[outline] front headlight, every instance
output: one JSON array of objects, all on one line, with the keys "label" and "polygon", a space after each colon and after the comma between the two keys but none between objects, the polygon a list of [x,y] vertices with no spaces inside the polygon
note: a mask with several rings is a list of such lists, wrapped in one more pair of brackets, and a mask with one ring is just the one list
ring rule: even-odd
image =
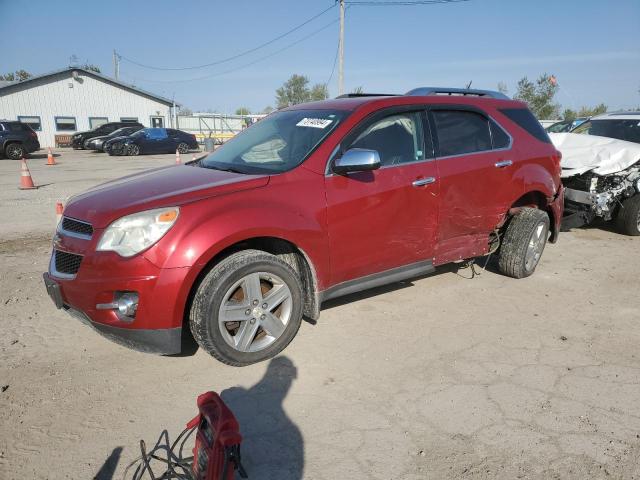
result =
[{"label": "front headlight", "polygon": [[137,213],[120,218],[107,227],[100,240],[97,247],[97,251],[113,251],[124,257],[130,257],[153,245],[160,240],[167,231],[173,226],[179,215],[179,207],[166,207]]}]

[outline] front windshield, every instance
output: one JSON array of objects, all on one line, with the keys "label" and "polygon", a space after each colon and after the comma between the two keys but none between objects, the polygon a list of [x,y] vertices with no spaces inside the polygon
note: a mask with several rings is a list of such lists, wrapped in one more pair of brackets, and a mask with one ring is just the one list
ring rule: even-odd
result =
[{"label": "front windshield", "polygon": [[333,110],[292,110],[273,113],[236,136],[217,150],[200,161],[198,165],[209,168],[235,171],[248,174],[262,174],[281,173],[292,169],[301,164],[315,148],[347,116],[348,112]]},{"label": "front windshield", "polygon": [[611,119],[609,120],[590,120],[586,121],[571,131],[571,133],[593,135],[606,137],[640,143],[640,121],[636,120],[627,120],[621,119],[619,120]]},{"label": "front windshield", "polygon": [[548,133],[555,133],[568,132],[571,127],[572,122],[568,121],[562,121],[554,124],[553,124],[546,129]]},{"label": "front windshield", "polygon": [[146,133],[149,129],[141,129],[143,130],[139,130],[131,135],[130,136],[135,138],[144,137]]},{"label": "front windshield", "polygon": [[129,127],[124,127],[119,129],[118,129],[113,132],[110,135],[109,133],[109,137],[115,137],[125,135],[128,130],[129,132]]}]

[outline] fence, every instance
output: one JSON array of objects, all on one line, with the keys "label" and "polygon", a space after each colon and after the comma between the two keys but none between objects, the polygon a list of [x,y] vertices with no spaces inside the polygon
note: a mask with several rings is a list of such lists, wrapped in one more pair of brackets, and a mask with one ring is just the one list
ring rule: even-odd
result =
[{"label": "fence", "polygon": [[187,116],[183,115],[178,115],[177,120],[177,128],[195,135],[199,142],[203,142],[205,138],[212,138],[220,142],[223,142],[231,138],[248,126],[264,116],[262,115],[236,115],[214,114],[196,114]]}]

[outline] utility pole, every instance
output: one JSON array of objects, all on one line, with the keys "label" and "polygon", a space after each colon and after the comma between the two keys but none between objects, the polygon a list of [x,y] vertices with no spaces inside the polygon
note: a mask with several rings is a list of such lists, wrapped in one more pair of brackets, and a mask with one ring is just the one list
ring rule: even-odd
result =
[{"label": "utility pole", "polygon": [[341,95],[344,93],[344,24],[345,2],[344,0],[339,0],[340,16],[340,22],[339,45],[339,62],[338,85],[338,94]]},{"label": "utility pole", "polygon": [[113,60],[114,74],[114,78],[119,81],[119,59],[115,49],[113,51]]}]

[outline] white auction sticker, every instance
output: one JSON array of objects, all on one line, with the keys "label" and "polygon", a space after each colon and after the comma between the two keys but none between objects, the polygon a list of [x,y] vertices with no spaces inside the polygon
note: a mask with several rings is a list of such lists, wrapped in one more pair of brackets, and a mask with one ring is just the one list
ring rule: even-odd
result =
[{"label": "white auction sticker", "polygon": [[317,128],[323,129],[332,123],[331,119],[306,118],[305,118],[304,118],[296,124],[297,126]]}]

